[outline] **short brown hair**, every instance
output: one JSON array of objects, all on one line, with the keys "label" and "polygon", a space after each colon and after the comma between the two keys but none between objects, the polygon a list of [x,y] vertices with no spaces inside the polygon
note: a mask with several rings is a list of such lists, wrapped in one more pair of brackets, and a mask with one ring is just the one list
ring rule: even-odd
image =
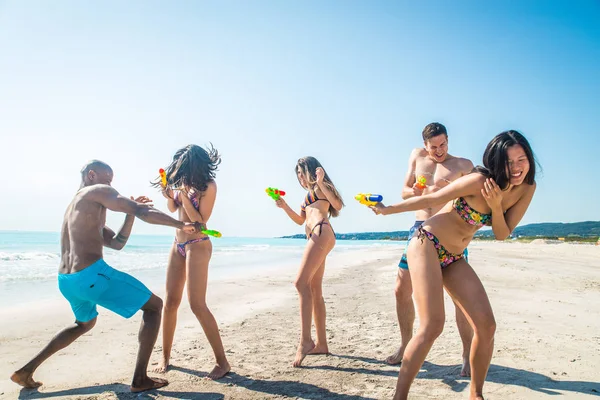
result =
[{"label": "short brown hair", "polygon": [[447,132],[446,128],[443,124],[435,122],[429,124],[423,129],[422,136],[424,141],[428,141],[434,137],[444,134],[447,136]]}]

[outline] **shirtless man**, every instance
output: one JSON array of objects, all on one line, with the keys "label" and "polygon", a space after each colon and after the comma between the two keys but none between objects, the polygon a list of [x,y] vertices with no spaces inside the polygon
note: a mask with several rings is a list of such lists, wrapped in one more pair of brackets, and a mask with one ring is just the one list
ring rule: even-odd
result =
[{"label": "shirtless man", "polygon": [[[473,165],[470,160],[453,156],[448,153],[448,138],[445,126],[439,123],[430,123],[424,129],[422,133],[425,148],[416,148],[411,153],[401,198],[406,199],[415,196],[435,192],[458,178],[471,172]],[[397,315],[401,334],[401,345],[395,353],[386,358],[386,362],[392,366],[401,363],[406,345],[413,336],[413,326],[415,318],[415,310],[412,298],[412,286],[405,250],[399,263],[395,289]],[[457,324],[463,346],[463,361],[460,376],[470,376],[469,358],[471,342],[473,334],[470,326],[463,313],[455,304]],[[415,214],[415,223],[410,229],[407,244],[422,222],[438,212],[442,207],[419,210]],[[421,189],[417,178],[425,179],[425,188]],[[465,248],[465,257],[468,252]]]},{"label": "shirtless man", "polygon": [[[100,305],[128,319],[141,309],[143,313],[138,339],[139,345],[135,370],[130,389],[135,393],[168,385],[166,380],[147,377],[147,366],[159,331],[163,301],[133,277],[110,267],[103,261],[103,246],[119,250],[125,246],[136,216],[148,223],[170,226],[192,233],[201,228],[192,223],[183,223],[153,208],[148,198],[141,196],[134,201],[122,196],[110,186],[114,173],[108,164],[93,159],[82,170],[82,185],[65,212],[61,236],[61,259],[58,278],[59,289],[70,304],[75,316],[75,323],[59,332],[38,355],[11,376],[13,382],[28,388],[40,387],[43,383],[33,380],[34,371],[50,356],[69,345],[94,327],[98,314],[96,306]],[[106,209],[127,214],[125,221],[118,234],[105,226]]]}]

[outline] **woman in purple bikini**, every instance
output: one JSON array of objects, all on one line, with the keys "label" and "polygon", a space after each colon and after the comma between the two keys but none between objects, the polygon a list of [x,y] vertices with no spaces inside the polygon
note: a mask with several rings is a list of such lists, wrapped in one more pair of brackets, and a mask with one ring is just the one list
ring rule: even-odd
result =
[{"label": "woman in purple bikini", "polygon": [[[156,372],[166,372],[170,364],[170,357],[177,320],[177,312],[182,299],[184,287],[187,281],[187,291],[190,308],[199,321],[214,352],[217,364],[207,376],[212,379],[219,379],[229,372],[230,366],[226,358],[217,323],[206,303],[206,294],[209,262],[212,254],[212,244],[208,236],[201,233],[187,234],[182,231],[176,231],[175,241],[170,252],[166,280],[166,295],[164,306],[162,330],[163,346],[163,360]],[[171,212],[178,211],[179,219],[184,222],[199,222],[205,226],[210,217],[215,203],[217,188],[215,180],[215,172],[220,162],[220,154],[212,147],[207,151],[198,145],[189,145],[176,152],[171,163],[165,170],[168,183],[167,188],[161,189],[168,202],[168,207]],[[161,187],[161,182],[159,178],[152,186]]]},{"label": "woman in purple bikini", "polygon": [[474,332],[470,354],[471,377],[470,400],[483,400],[483,387],[491,360],[496,326],[492,309],[484,287],[473,269],[463,256],[463,252],[479,229],[484,226],[491,226],[496,239],[503,240],[509,236],[526,212],[535,192],[535,161],[531,147],[525,137],[517,131],[510,130],[499,134],[488,144],[483,157],[483,167],[476,167],[471,174],[463,176],[437,192],[408,199],[398,204],[386,207],[382,204],[372,207],[376,214],[391,214],[416,210],[449,203],[435,215],[424,221],[408,245],[407,257],[410,267],[414,299],[417,306],[420,324],[417,334],[408,342],[401,365],[394,400],[406,400],[410,387],[435,340],[443,330],[445,318],[443,288],[447,291],[466,316]]}]

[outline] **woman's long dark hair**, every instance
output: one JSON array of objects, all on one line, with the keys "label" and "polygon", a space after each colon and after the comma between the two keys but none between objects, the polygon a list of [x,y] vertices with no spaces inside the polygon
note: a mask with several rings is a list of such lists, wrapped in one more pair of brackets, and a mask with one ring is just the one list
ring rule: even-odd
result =
[{"label": "woman's long dark hair", "polygon": [[[165,170],[167,181],[167,187],[173,189],[188,188],[192,188],[199,193],[204,192],[207,188],[208,183],[215,179],[215,172],[222,159],[216,149],[210,144],[208,151],[197,145],[191,144],[181,149],[176,152],[171,163]],[[151,182],[152,186],[161,188],[162,184],[160,175],[155,181]]]},{"label": "woman's long dark hair", "polygon": [[519,144],[523,149],[529,161],[529,171],[523,182],[531,185],[535,182],[536,168],[536,159],[529,143],[525,137],[517,131],[513,130],[509,130],[496,135],[487,146],[483,156],[483,166],[476,166],[473,171],[494,179],[494,180],[502,190],[508,189],[510,181],[510,173],[509,162],[507,154],[508,148]]},{"label": "woman's long dark hair", "polygon": [[[308,187],[307,189],[314,195],[315,188],[317,184],[316,181],[316,170],[319,166],[325,171],[323,182],[328,189],[333,192],[337,199],[344,205],[342,198],[325,170],[317,159],[308,155],[298,160],[295,170],[296,173],[301,172],[307,180]],[[331,217],[336,217],[339,215],[339,211],[330,204],[329,209],[329,213]]]}]

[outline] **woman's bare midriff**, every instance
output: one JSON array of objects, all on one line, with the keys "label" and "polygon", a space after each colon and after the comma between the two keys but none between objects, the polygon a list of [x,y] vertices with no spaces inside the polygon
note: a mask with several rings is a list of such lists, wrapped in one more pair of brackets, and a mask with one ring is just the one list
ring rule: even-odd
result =
[{"label": "woman's bare midriff", "polygon": [[437,214],[430,218],[422,225],[424,229],[436,236],[441,244],[450,252],[455,253],[462,253],[472,239],[478,228],[465,222],[454,209],[451,202],[440,211]]},{"label": "woman's bare midriff", "polygon": [[329,202],[327,201],[320,200],[306,207],[305,211],[306,215],[305,226],[305,231],[307,235],[311,232],[316,225],[322,221],[325,220],[329,222],[328,214],[329,206]]}]

